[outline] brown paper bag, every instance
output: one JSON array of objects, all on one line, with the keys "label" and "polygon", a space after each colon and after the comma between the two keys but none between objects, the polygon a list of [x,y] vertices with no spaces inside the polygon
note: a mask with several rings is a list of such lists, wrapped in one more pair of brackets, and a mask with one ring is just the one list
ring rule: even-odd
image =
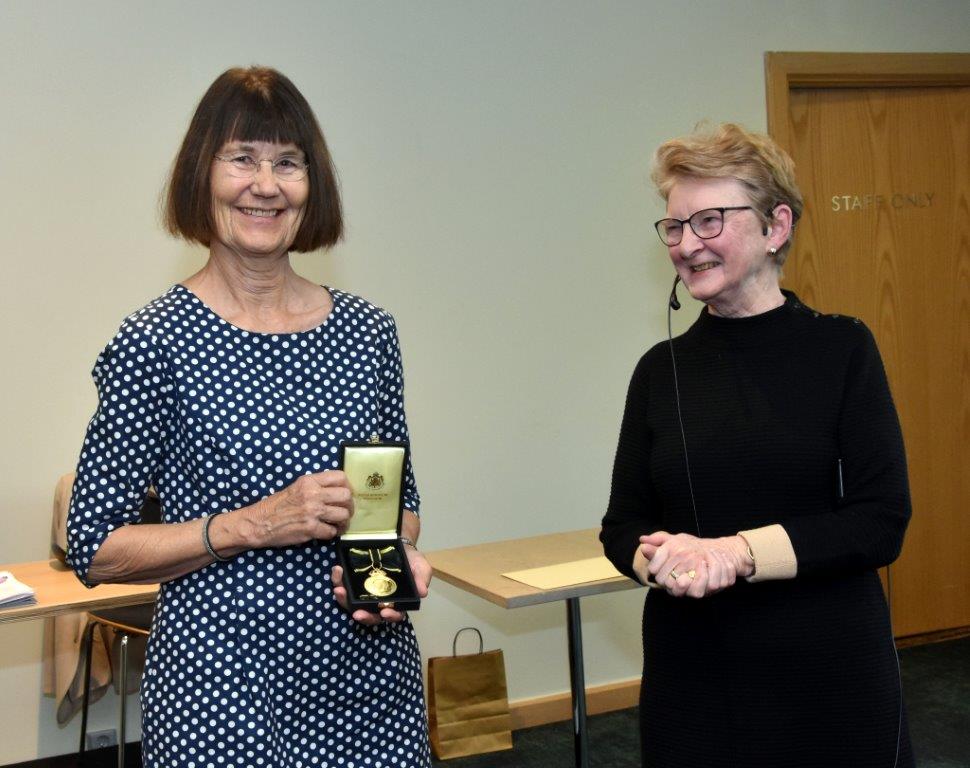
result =
[{"label": "brown paper bag", "polygon": [[[503,651],[499,650],[484,652],[481,633],[473,627],[465,627],[456,633],[453,643],[453,656],[431,657],[428,662],[429,724],[430,738],[435,756],[440,759],[452,758],[510,749],[513,747]],[[480,646],[477,654],[457,655],[456,648],[458,637],[464,630],[471,630],[478,634]]]}]

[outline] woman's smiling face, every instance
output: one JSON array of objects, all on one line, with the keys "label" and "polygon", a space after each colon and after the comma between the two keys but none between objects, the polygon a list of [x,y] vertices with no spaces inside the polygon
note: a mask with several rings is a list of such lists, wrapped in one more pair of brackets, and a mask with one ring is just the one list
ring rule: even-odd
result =
[{"label": "woman's smiling face", "polygon": [[231,174],[228,162],[213,160],[210,179],[212,194],[213,218],[216,230],[213,245],[217,242],[236,254],[245,256],[278,255],[286,252],[293,243],[303,218],[309,194],[309,176],[296,181],[281,181],[274,173],[272,163],[288,157],[299,163],[305,162],[304,154],[296,145],[259,141],[231,141],[224,145],[218,154],[221,158],[248,155],[259,162],[255,177],[245,179]]},{"label": "woman's smiling face", "polygon": [[[707,304],[716,314],[728,316],[750,314],[759,306],[766,295],[780,296],[778,267],[768,252],[771,237],[765,234],[764,222],[755,210],[724,211],[723,231],[711,239],[700,239],[689,226],[684,225],[681,243],[667,247],[672,263],[692,297]],[[732,178],[697,179],[683,178],[676,181],[670,189],[667,202],[667,216],[683,220],[703,209],[751,205],[742,183]]]}]

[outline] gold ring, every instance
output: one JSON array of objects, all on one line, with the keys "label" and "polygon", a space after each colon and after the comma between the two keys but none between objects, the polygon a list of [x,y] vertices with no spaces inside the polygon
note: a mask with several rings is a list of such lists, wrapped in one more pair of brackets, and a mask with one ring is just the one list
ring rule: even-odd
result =
[{"label": "gold ring", "polygon": [[694,580],[696,576],[696,572],[694,569],[690,569],[687,573],[688,577],[693,581]]},{"label": "gold ring", "polygon": [[672,569],[669,574],[669,577],[674,579],[675,580],[679,578],[679,574],[675,571],[677,570]]}]

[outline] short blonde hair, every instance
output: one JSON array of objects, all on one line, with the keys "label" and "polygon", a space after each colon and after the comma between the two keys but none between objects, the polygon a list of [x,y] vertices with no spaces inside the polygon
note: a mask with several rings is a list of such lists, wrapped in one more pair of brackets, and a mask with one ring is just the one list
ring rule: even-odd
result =
[{"label": "short blonde hair", "polygon": [[766,224],[770,223],[771,213],[778,204],[787,204],[793,211],[792,230],[787,241],[774,256],[779,267],[785,262],[792,240],[795,226],[803,211],[803,200],[796,181],[794,163],[789,155],[768,136],[750,132],[737,124],[723,123],[712,126],[701,125],[690,135],[667,141],[658,148],[654,156],[651,178],[663,198],[667,200],[672,187],[681,178],[703,179],[734,178],[745,188],[752,206]]}]

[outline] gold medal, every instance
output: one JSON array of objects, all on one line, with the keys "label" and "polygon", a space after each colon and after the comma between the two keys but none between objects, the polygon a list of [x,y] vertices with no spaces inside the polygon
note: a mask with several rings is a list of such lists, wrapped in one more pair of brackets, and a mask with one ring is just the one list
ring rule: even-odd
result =
[{"label": "gold medal", "polygon": [[364,564],[353,569],[355,573],[369,572],[362,585],[369,595],[380,597],[386,597],[397,591],[397,583],[388,575],[387,570],[400,573],[402,569],[389,564],[384,564],[382,556],[394,553],[394,548],[390,546],[383,549],[369,549],[365,550],[354,548],[349,549],[351,556],[360,558],[367,557],[369,562],[363,560]]},{"label": "gold medal", "polygon": [[372,570],[364,582],[364,588],[371,594],[381,597],[385,597],[392,594],[396,591],[397,587],[396,583],[382,570],[378,568]]}]

